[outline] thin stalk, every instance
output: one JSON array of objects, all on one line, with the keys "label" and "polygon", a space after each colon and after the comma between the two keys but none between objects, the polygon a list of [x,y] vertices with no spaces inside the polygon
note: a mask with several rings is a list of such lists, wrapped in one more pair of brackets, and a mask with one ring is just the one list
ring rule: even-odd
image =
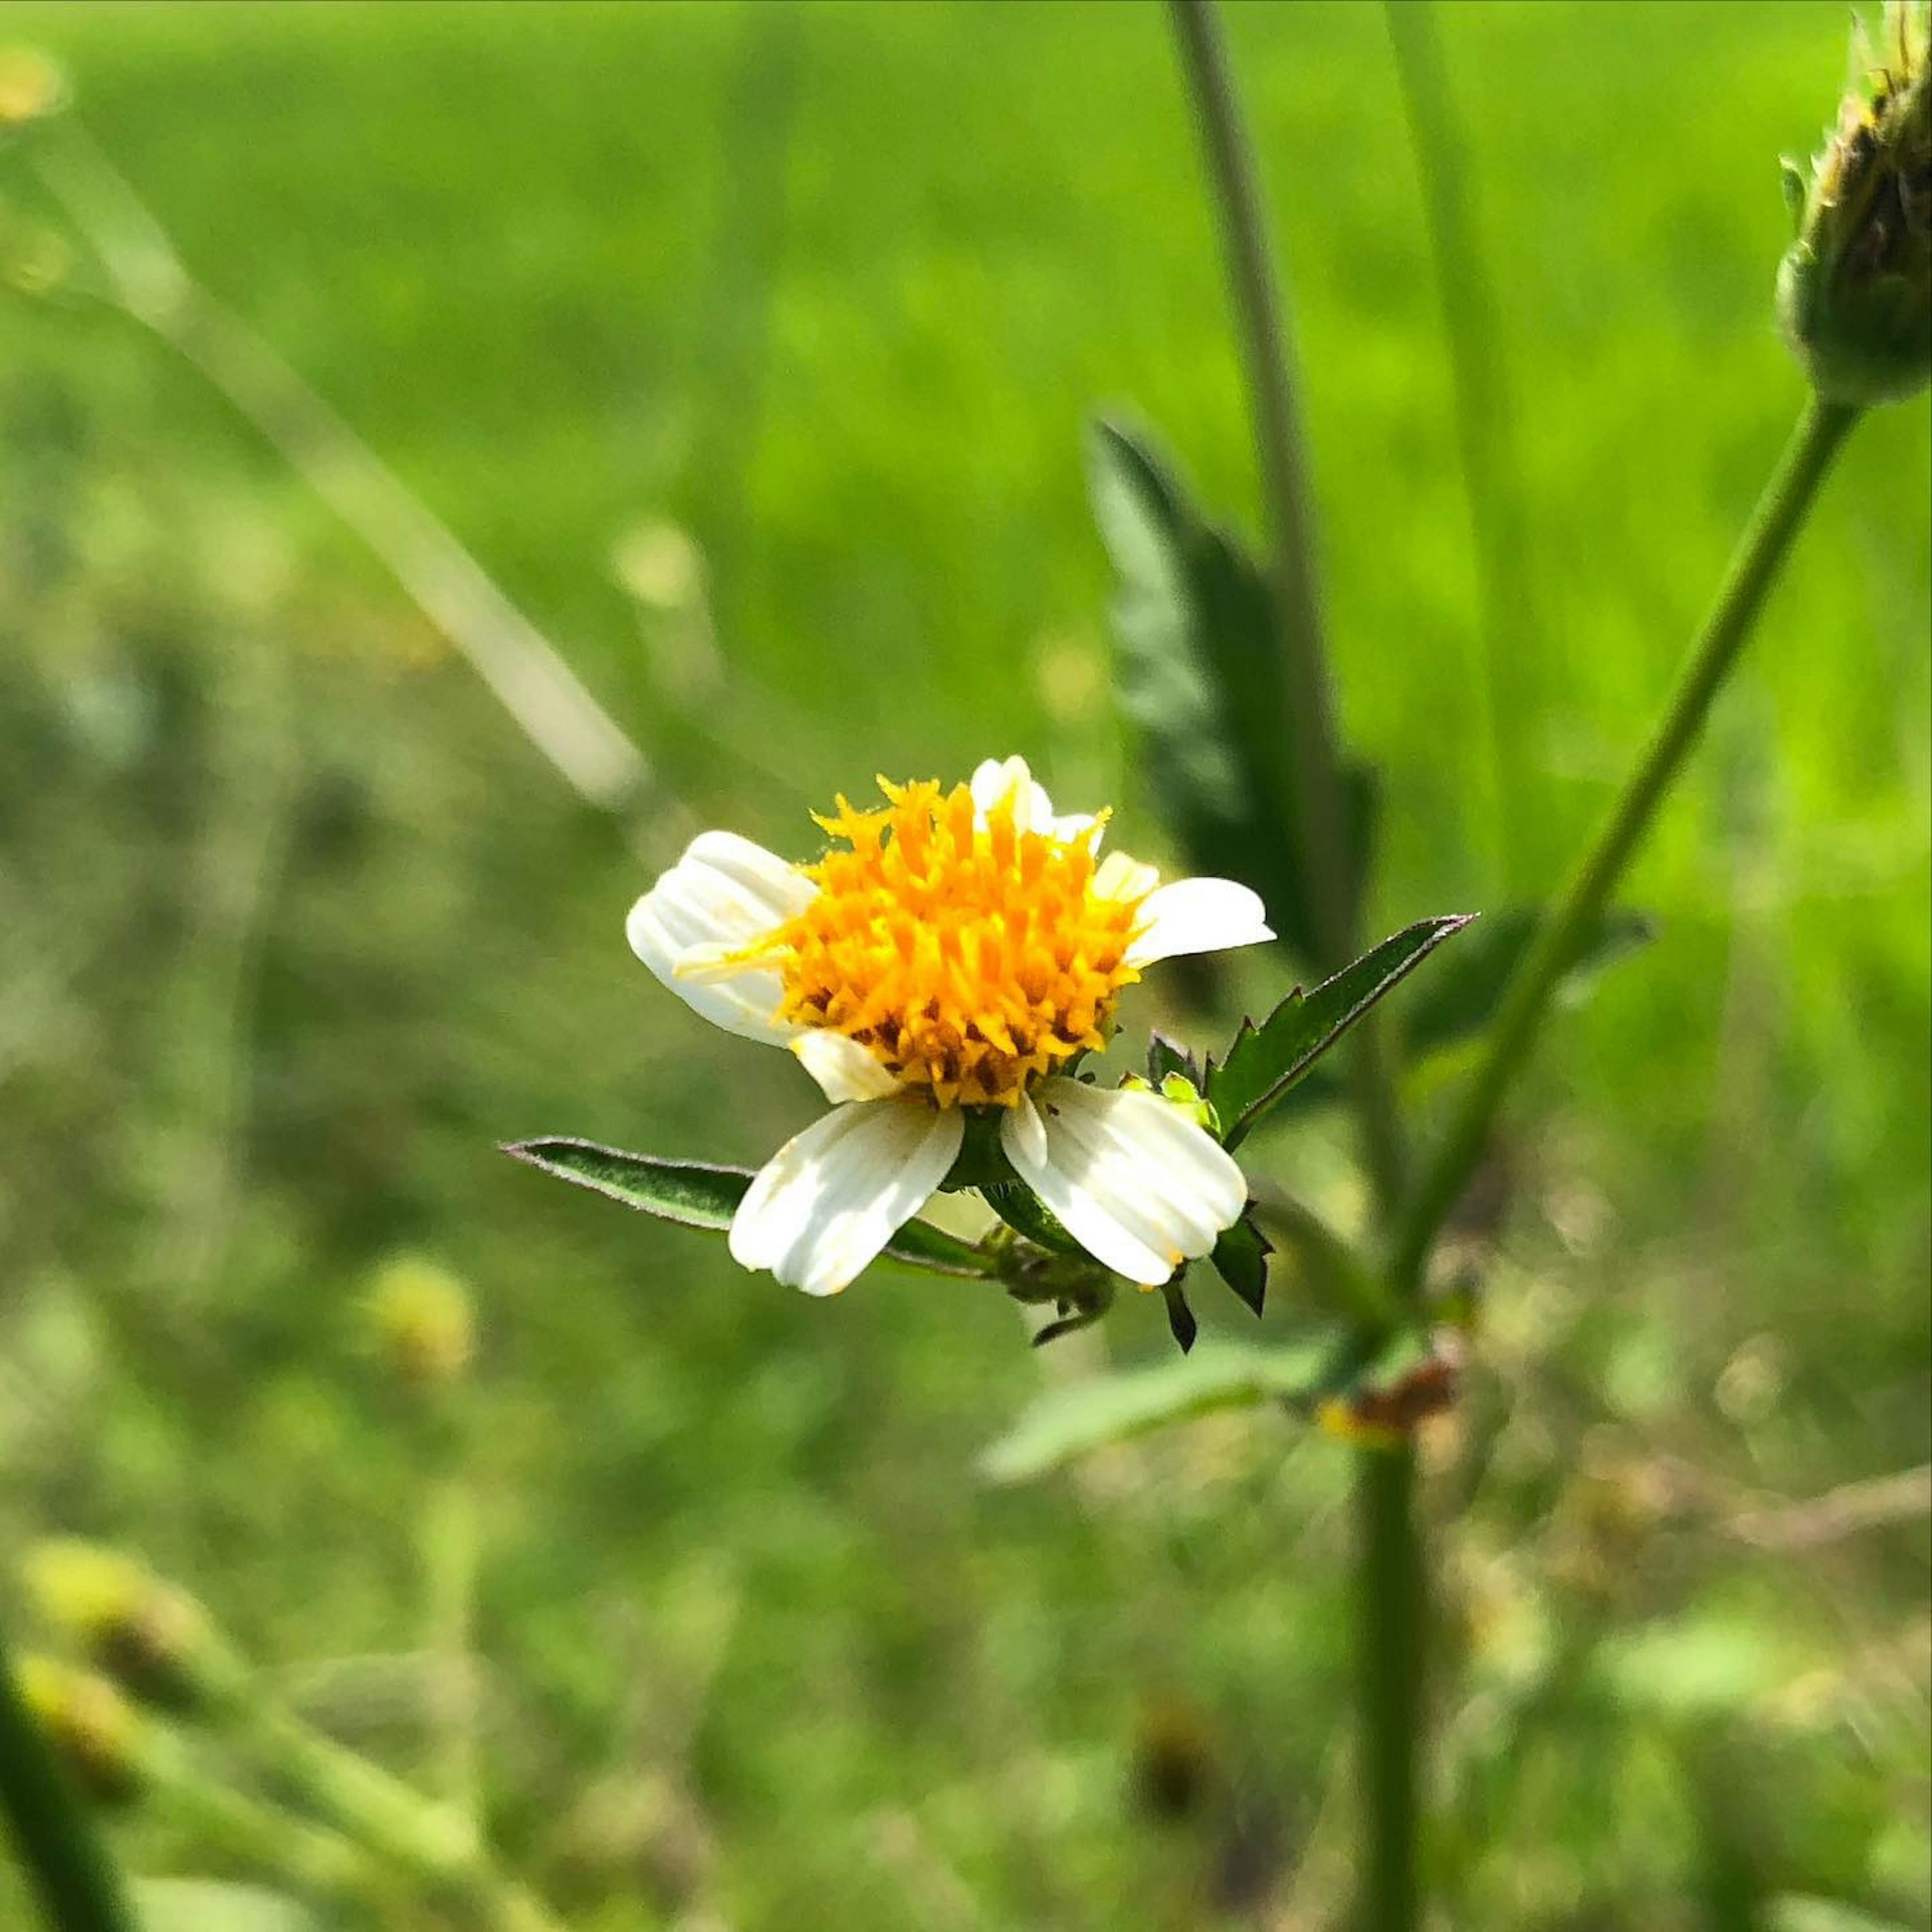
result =
[{"label": "thin stalk", "polygon": [[45,132],[32,149],[40,178],[92,248],[100,274],[94,292],[152,330],[217,388],[384,564],[406,593],[457,649],[561,778],[586,803],[626,820],[649,803],[654,813],[674,808],[652,790],[652,772],[640,752],[532,622],[344,419],[259,336],[190,276],[166,232],[71,116]]},{"label": "thin stalk", "polygon": [[0,1643],[0,1810],[8,1820],[20,1860],[52,1932],[134,1932],[134,1924],[118,1873],[103,1846],[94,1826],[22,1696],[4,1648]]},{"label": "thin stalk", "polygon": [[1384,0],[1384,16],[1418,175],[1450,370],[1453,423],[1470,527],[1479,629],[1469,692],[1473,736],[1483,749],[1486,812],[1494,833],[1498,881],[1506,898],[1517,889],[1519,831],[1525,821],[1515,792],[1526,766],[1516,716],[1523,707],[1506,704],[1501,692],[1504,668],[1532,662],[1535,624],[1525,576],[1528,556],[1515,448],[1516,416],[1498,345],[1504,334],[1476,232],[1466,178],[1462,145],[1447,87],[1431,0]]},{"label": "thin stalk", "polygon": [[[1324,654],[1300,417],[1290,377],[1291,346],[1248,144],[1244,134],[1218,18],[1209,0],[1171,0],[1173,18],[1212,177],[1244,363],[1269,539],[1270,587],[1286,668],[1284,739],[1289,753],[1292,825],[1303,877],[1308,880],[1318,962],[1332,972],[1348,962],[1356,910],[1343,869],[1342,794]],[[1415,1838],[1424,1576],[1411,1511],[1412,1463],[1408,1449],[1358,1452],[1358,1650],[1365,1830],[1363,1852],[1364,1924],[1374,1932],[1408,1932],[1416,1916]],[[1393,1075],[1377,1013],[1370,1012],[1356,1028],[1351,1057],[1352,1084],[1365,1160],[1381,1214],[1394,1214],[1404,1183]],[[1371,1344],[1388,1331],[1390,1296],[1358,1304],[1358,1332]]]},{"label": "thin stalk", "polygon": [[428,1646],[436,1666],[431,1692],[440,1796],[480,1831],[482,1808],[477,1721],[477,1677],[474,1634],[476,1580],[480,1551],[478,1501],[475,1489],[460,1467],[452,1465],[434,1481],[425,1500],[420,1534],[426,1603]]},{"label": "thin stalk", "polygon": [[[1169,0],[1180,57],[1201,133],[1217,214],[1246,385],[1267,530],[1270,589],[1286,671],[1282,730],[1288,757],[1292,836],[1302,876],[1307,880],[1318,964],[1331,973],[1347,963],[1354,934],[1351,890],[1344,869],[1343,800],[1325,655],[1303,429],[1291,372],[1293,342],[1263,212],[1258,180],[1234,87],[1220,18],[1210,0]],[[1392,1088],[1377,1016],[1369,1014],[1357,1028],[1352,1058],[1354,1096],[1367,1164],[1379,1198],[1391,1203],[1401,1186],[1401,1154]]]},{"label": "thin stalk", "polygon": [[1748,640],[1775,577],[1859,410],[1813,398],[1808,404],[1744,531],[1673,698],[1598,836],[1510,982],[1481,1064],[1399,1224],[1391,1253],[1390,1279],[1413,1292],[1436,1234],[1461,1194],[1487,1144],[1501,1102],[1526,1063],[1553,992],[1631,859],[1664,796],[1699,736],[1712,702]]},{"label": "thin stalk", "polygon": [[1418,1857],[1428,1578],[1415,1512],[1416,1470],[1413,1443],[1406,1440],[1396,1448],[1358,1451],[1355,1472],[1357,1614],[1360,1632],[1357,1652],[1362,1730],[1358,1745],[1362,1812],[1366,1824],[1358,1866],[1357,1932],[1412,1932],[1420,1922],[1420,1894]]}]

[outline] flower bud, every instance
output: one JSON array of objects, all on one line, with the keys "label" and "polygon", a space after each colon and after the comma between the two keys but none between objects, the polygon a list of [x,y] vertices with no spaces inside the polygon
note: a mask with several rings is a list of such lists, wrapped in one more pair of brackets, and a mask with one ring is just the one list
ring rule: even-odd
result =
[{"label": "flower bud", "polygon": [[141,1720],[118,1690],[104,1678],[42,1656],[30,1655],[20,1660],[19,1684],[26,1706],[55,1751],[88,1796],[104,1804],[125,1804],[140,1796],[142,1786]]},{"label": "flower bud", "polygon": [[0,49],[0,138],[58,113],[68,103],[69,92],[64,74],[48,57],[34,47],[14,46]]},{"label": "flower bud", "polygon": [[1886,10],[1887,57],[1874,66],[1864,56],[1862,34],[1854,40],[1854,62],[1869,72],[1847,98],[1808,179],[1787,164],[1787,179],[1800,206],[1797,237],[1780,264],[1778,307],[1784,334],[1818,394],[1828,400],[1859,406],[1910,397],[1932,379],[1932,60],[1928,60],[1932,10],[1891,0]]},{"label": "flower bud", "polygon": [[427,1257],[404,1254],[381,1266],[372,1281],[365,1304],[376,1348],[383,1361],[407,1388],[420,1394],[442,1388],[460,1380],[472,1363],[476,1343],[472,1306],[468,1288],[454,1274]]},{"label": "flower bud", "polygon": [[206,1615],[195,1600],[122,1552],[76,1540],[44,1543],[29,1556],[25,1568],[28,1589],[46,1621],[75,1640],[98,1665],[140,1700],[174,1712],[194,1708],[204,1702],[218,1646]]}]

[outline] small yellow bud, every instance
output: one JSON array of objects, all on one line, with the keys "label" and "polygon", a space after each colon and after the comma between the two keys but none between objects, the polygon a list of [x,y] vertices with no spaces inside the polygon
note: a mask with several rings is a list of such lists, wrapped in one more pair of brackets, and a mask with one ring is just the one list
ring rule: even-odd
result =
[{"label": "small yellow bud", "polygon": [[1922,1],[1891,0],[1886,10],[1887,55],[1874,66],[1857,41],[1854,58],[1870,73],[1847,98],[1808,178],[1787,165],[1787,182],[1800,208],[1798,236],[1780,263],[1777,286],[1780,319],[1788,340],[1820,397],[1856,406],[1907,398],[1932,380],[1932,12]]},{"label": "small yellow bud", "polygon": [[393,1258],[376,1271],[367,1297],[366,1307],[376,1346],[386,1362],[406,1384],[420,1391],[445,1387],[461,1379],[472,1364],[476,1346],[472,1304],[467,1287],[456,1275],[436,1262],[421,1256],[404,1255]]},{"label": "small yellow bud", "polygon": [[202,1701],[204,1672],[214,1648],[212,1628],[198,1603],[124,1552],[76,1540],[44,1543],[29,1555],[24,1568],[28,1589],[44,1618],[81,1644],[96,1664],[140,1700],[170,1710],[189,1708]]},{"label": "small yellow bud", "polygon": [[0,49],[0,136],[57,113],[67,104],[70,94],[63,73],[47,56],[34,47],[16,46]]},{"label": "small yellow bud", "polygon": [[140,1760],[143,1738],[141,1720],[120,1691],[106,1678],[42,1656],[30,1655],[20,1660],[18,1678],[24,1702],[52,1746],[86,1793],[104,1804],[124,1804],[139,1797],[143,1782]]}]

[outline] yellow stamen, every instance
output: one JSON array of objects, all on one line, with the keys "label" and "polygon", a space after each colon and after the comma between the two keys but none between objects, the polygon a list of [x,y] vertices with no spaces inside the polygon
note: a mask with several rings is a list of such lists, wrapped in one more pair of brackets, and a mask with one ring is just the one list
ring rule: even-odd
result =
[{"label": "yellow stamen", "polygon": [[880,779],[887,806],[862,812],[839,798],[836,812],[818,821],[838,843],[806,872],[821,889],[809,907],[758,944],[778,968],[785,990],[781,1017],[806,1026],[833,1028],[861,1043],[908,1087],[926,1088],[938,1106],[1016,1105],[1032,1082],[1106,1042],[1119,992],[1140,975],[1124,958],[1151,876],[1131,897],[1096,894],[1093,848],[1099,824],[1064,838],[1046,830],[1019,830],[1012,793],[979,814],[967,786],[944,794],[935,782],[896,785]]}]

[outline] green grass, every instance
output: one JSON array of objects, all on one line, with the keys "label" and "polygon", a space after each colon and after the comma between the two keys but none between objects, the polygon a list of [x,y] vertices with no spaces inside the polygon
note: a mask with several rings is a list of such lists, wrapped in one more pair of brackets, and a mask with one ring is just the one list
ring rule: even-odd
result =
[{"label": "green grass", "polygon": [[[80,1531],[146,1550],[332,1720],[406,1770],[424,1760],[407,1700],[316,1662],[412,1652],[421,1459],[366,1355],[355,1298],[398,1245],[443,1255],[474,1285],[485,1342],[472,1462],[487,1502],[488,1772],[509,1853],[590,1926],[667,1924],[681,1900],[742,1926],[1100,1928],[1210,1923],[1189,1895],[1243,1874],[1324,1924],[1339,1894],[1346,1466],[1283,1421],[1238,1420],[1163,1438],[1087,1478],[988,1493],[972,1458],[1044,1376],[1167,1347],[1157,1304],[1118,1310],[1102,1337],[1034,1357],[991,1292],[882,1271],[826,1306],[740,1275],[701,1238],[658,1228],[512,1167],[498,1139],[568,1131],[668,1152],[758,1160],[810,1112],[789,1066],[706,1031],[626,953],[622,918],[646,880],[620,841],[583,819],[461,667],[244,424],[124,322],[87,308],[12,303],[0,361],[0,1524],[8,1542]],[[1157,10],[1087,4],[490,8],[440,6],[10,9],[3,28],[70,65],[89,127],[195,270],[342,410],[565,649],[702,818],[802,852],[808,808],[1022,748],[1069,796],[1120,802],[1124,842],[1156,847],[1105,695],[1106,569],[1083,501],[1083,427],[1122,407],[1158,429],[1207,498],[1251,527],[1252,464],[1211,226]],[[1765,1552],[1711,1526],[1747,1499],[1816,1493],[1928,1459],[1928,414],[1922,399],[1864,425],[1630,896],[1661,938],[1552,1030],[1510,1150],[1519,1186],[1490,1334],[1432,1490],[1449,1648],[1468,1669],[1446,1712],[1452,1750],[1493,1759],[1434,1856],[1459,1925],[1699,1923],[1715,1846],[1774,1889],[1922,1911],[1922,1521]],[[1236,8],[1229,20],[1294,286],[1337,680],[1352,740],[1383,766],[1385,854],[1372,923],[1550,890],[1603,808],[1670,677],[1800,394],[1769,316],[1785,230],[1775,161],[1818,136],[1843,73],[1842,10],[1832,4],[1465,5],[1442,10],[1445,58],[1470,146],[1522,450],[1535,635],[1508,639],[1492,697],[1532,758],[1510,778],[1516,876],[1499,877],[1480,741],[1462,725],[1480,658],[1466,524],[1414,165],[1378,11]],[[729,700],[693,715],[654,670],[612,546],[668,518],[702,544]],[[1198,1733],[1208,1793],[1185,1822],[1161,1823],[1134,1795],[1150,1738]],[[124,1841],[145,1870],[216,1862],[164,1816]],[[1727,1752],[1790,1754],[1741,1824]],[[1336,1175],[1332,1135],[1270,1142],[1285,1168]]]}]

